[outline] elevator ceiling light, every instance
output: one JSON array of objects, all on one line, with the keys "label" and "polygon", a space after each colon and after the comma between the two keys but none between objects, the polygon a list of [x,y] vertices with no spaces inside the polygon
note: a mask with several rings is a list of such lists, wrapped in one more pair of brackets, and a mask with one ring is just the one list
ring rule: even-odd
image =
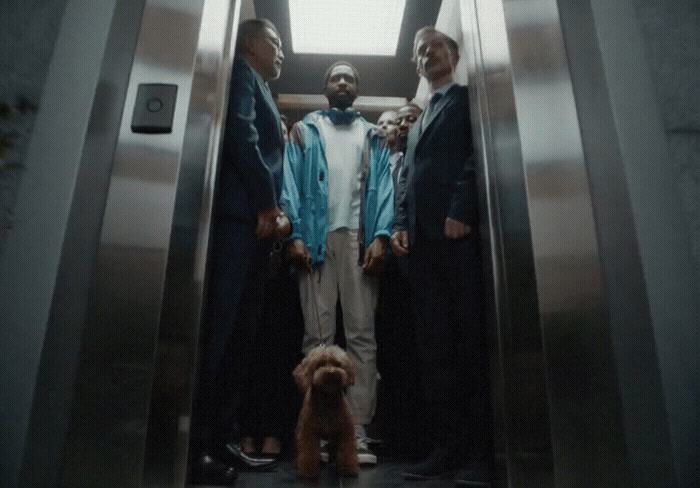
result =
[{"label": "elevator ceiling light", "polygon": [[292,49],[295,53],[376,55],[395,56],[405,7],[405,0],[289,0],[291,25]]}]

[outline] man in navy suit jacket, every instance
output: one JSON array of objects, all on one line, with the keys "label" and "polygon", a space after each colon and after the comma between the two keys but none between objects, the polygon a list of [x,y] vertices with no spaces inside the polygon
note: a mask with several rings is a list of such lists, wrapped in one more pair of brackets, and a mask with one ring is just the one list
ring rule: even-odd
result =
[{"label": "man in navy suit jacket", "polygon": [[428,81],[432,93],[430,102],[409,133],[391,242],[394,254],[401,256],[408,255],[413,298],[416,308],[418,349],[432,450],[426,461],[406,468],[403,474],[406,479],[427,479],[441,477],[452,470],[463,469],[457,478],[458,483],[470,486],[490,486],[492,475],[492,450],[490,412],[488,389],[488,360],[484,314],[484,299],[478,228],[479,219],[474,150],[471,131],[468,88],[454,83],[454,69],[459,59],[458,46],[454,40],[431,27],[424,27],[415,34],[414,55],[418,73]]},{"label": "man in navy suit jacket", "polygon": [[240,432],[238,413],[242,402],[243,388],[257,327],[258,311],[263,305],[261,287],[273,240],[285,237],[290,231],[290,222],[278,206],[285,143],[280,117],[266,81],[279,78],[283,57],[280,38],[274,25],[266,19],[251,19],[243,22],[239,27],[218,181],[218,187],[214,210],[208,302],[204,333],[204,347],[193,437],[195,458],[192,466],[191,481],[198,484],[230,484],[237,476],[236,469],[268,469],[275,460],[251,457],[242,452],[238,443]]}]

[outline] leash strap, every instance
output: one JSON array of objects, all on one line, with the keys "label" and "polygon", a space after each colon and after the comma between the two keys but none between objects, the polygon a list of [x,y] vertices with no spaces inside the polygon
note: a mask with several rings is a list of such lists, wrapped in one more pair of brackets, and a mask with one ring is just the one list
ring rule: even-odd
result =
[{"label": "leash strap", "polygon": [[[320,322],[320,314],[318,306],[316,289],[316,285],[314,277],[316,271],[307,274],[308,279],[310,284],[310,291],[312,295],[312,299],[313,307],[315,315],[315,321],[320,342],[319,346],[320,345],[325,345],[325,341],[323,340],[323,336],[321,327]],[[316,270],[319,274],[319,282],[320,280],[320,269]]]}]

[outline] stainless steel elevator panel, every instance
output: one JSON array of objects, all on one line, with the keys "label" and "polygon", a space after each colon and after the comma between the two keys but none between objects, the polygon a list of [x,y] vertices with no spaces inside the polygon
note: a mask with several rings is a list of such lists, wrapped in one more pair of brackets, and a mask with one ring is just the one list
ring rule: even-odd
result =
[{"label": "stainless steel elevator panel", "polygon": [[492,388],[494,409],[496,454],[499,475],[507,473],[499,486],[519,487],[530,486],[546,487],[553,486],[553,479],[543,345],[540,326],[531,232],[519,120],[517,116],[513,69],[502,2],[489,0],[461,0],[462,29],[468,46],[463,58],[467,65],[472,98],[472,117],[482,182],[482,236],[488,236],[487,246],[491,267],[486,274],[490,278],[492,330]]},{"label": "stainless steel elevator panel", "polygon": [[[463,27],[474,46],[470,68],[470,85],[476,86],[475,128],[479,136],[484,171],[493,271],[499,374],[495,377],[497,416],[506,435],[499,439],[508,463],[508,486],[615,487],[629,486],[617,379],[589,180],[567,58],[556,0],[462,0]],[[540,398],[527,390],[530,386],[542,391]],[[538,324],[541,329],[538,334],[531,333]]]},{"label": "stainless steel elevator panel", "polygon": [[155,374],[150,408],[145,459],[143,486],[184,486],[187,469],[189,431],[193,396],[196,379],[196,368],[204,283],[215,179],[225,116],[225,103],[230,76],[241,3],[228,0],[205,0],[201,21],[202,27],[195,60],[190,103],[185,126],[184,141],[176,193],[154,369]]},{"label": "stainless steel elevator panel", "polygon": [[[184,254],[180,248],[171,249],[171,239],[177,247],[184,239],[171,237],[186,228],[191,272],[181,277],[191,295],[178,297],[183,306],[201,298],[201,272],[194,273],[195,249],[206,249],[207,209],[201,210],[201,200],[182,204],[197,216],[192,220],[176,210],[180,188],[194,184],[198,195],[210,195],[215,150],[225,91],[225,75],[230,65],[230,34],[236,3],[213,0],[147,0],[145,6],[122,117],[97,254],[93,293],[88,310],[77,375],[72,415],[64,457],[61,486],[141,487],[144,471],[145,448],[164,441],[175,447],[170,457],[156,456],[164,464],[146,469],[154,485],[184,485],[184,464],[174,460],[186,457],[182,444],[177,444],[178,432],[185,430],[192,387],[192,370],[198,317],[184,314],[181,320],[186,321],[184,340],[170,322],[160,327],[163,300],[173,299],[163,292],[167,276],[173,274],[170,254]],[[150,134],[133,132],[131,126],[138,86],[152,83],[178,86],[171,133]],[[168,392],[179,392],[178,400],[154,422],[149,422],[153,385]],[[187,351],[158,344],[158,337],[177,335],[175,342]],[[202,190],[202,177],[193,184],[191,172],[194,165],[209,184]],[[165,418],[176,421],[174,431],[161,423]],[[203,138],[205,143],[183,145],[189,140]],[[200,29],[205,19],[208,23],[206,32]]]},{"label": "stainless steel elevator panel", "polygon": [[615,487],[630,486],[624,470],[625,456],[620,423],[616,376],[611,350],[601,266],[590,191],[570,73],[561,30],[558,7],[555,0],[503,1],[514,76],[514,89],[526,179],[540,312],[546,359],[555,481],[557,486],[574,487],[580,486]]},{"label": "stainless steel elevator panel", "polygon": [[[509,486],[611,486],[626,486],[621,438],[614,369],[606,324],[604,290],[591,197],[570,76],[556,0],[462,0],[465,30],[474,39],[474,62],[469,72],[478,88],[477,125],[483,147],[491,240],[499,351],[501,416],[505,431]],[[523,411],[538,405],[537,398],[522,390],[523,384],[546,390],[546,406],[540,419]],[[544,442],[532,445],[527,428]],[[542,463],[539,474],[532,471],[532,462]],[[541,334],[526,333],[539,323]],[[536,291],[536,296],[522,289],[523,285]],[[551,442],[551,460],[544,449]],[[516,341],[526,339],[523,348]]]}]

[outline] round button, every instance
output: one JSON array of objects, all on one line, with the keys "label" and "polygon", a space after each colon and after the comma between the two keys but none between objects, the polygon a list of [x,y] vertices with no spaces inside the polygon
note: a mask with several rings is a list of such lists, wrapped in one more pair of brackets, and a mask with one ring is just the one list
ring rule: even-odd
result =
[{"label": "round button", "polygon": [[163,103],[159,98],[155,97],[150,99],[147,102],[147,109],[151,112],[156,112],[160,111],[163,107]]}]

